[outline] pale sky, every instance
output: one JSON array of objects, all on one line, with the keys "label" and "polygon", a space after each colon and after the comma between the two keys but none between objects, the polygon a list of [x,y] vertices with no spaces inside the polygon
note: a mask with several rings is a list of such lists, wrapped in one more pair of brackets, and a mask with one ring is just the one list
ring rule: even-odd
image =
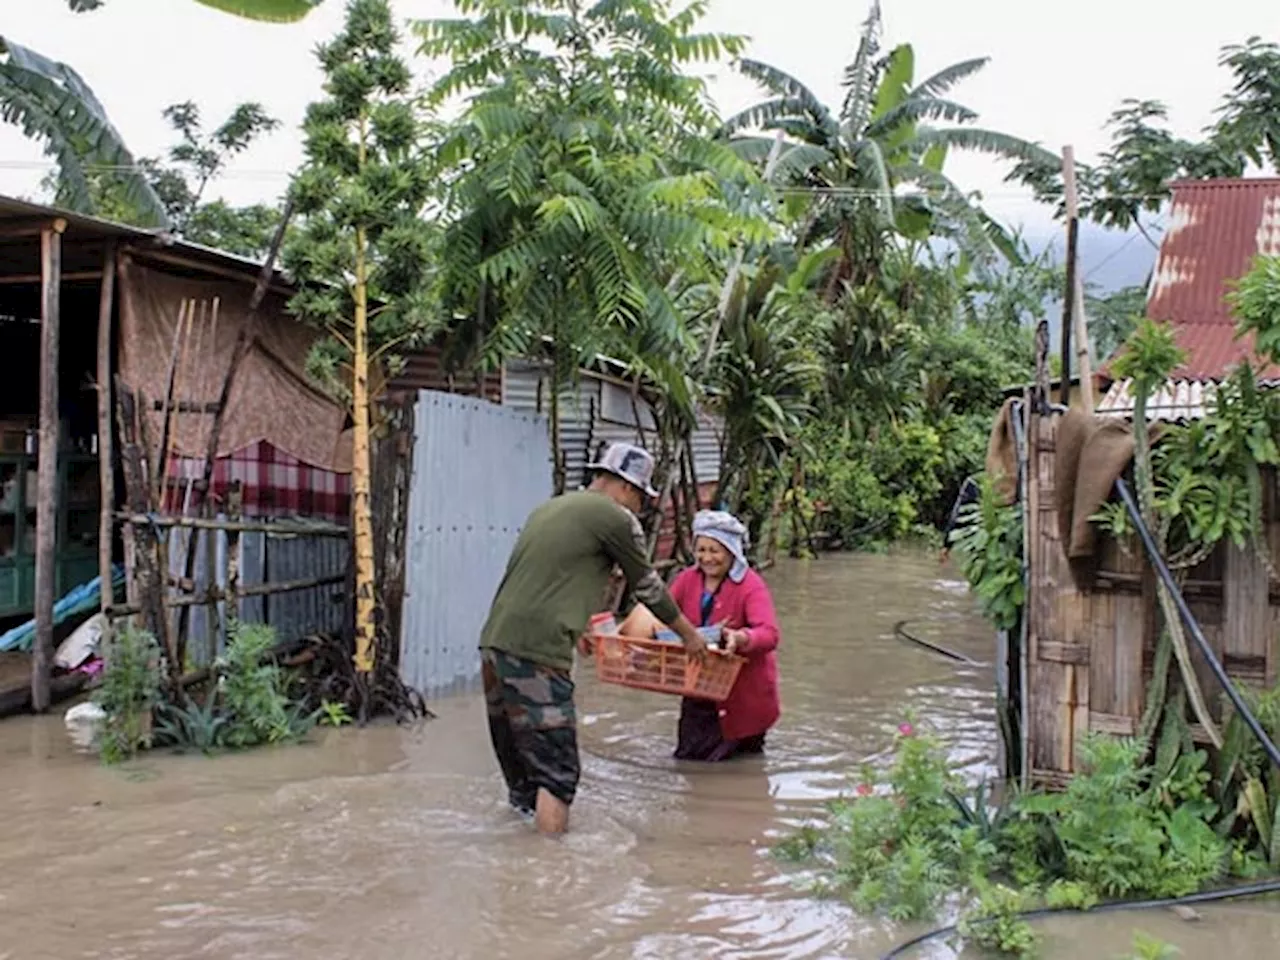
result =
[{"label": "pale sky", "polygon": [[[1189,136],[1208,123],[1228,78],[1216,62],[1220,46],[1256,35],[1280,37],[1280,4],[1274,0],[1216,0],[1209,6],[1186,4],[1184,12],[1158,0],[1078,0],[1066,5],[1029,0],[883,0],[887,44],[913,43],[918,79],[957,60],[986,55],[992,59],[985,71],[956,88],[951,95],[980,113],[979,124],[1023,136],[1056,151],[1069,142],[1086,162],[1106,145],[1101,122],[1124,97],[1161,99],[1169,105],[1175,132]],[[196,101],[210,122],[220,120],[240,101],[257,100],[285,125],[242,157],[213,191],[233,202],[271,201],[282,193],[301,156],[298,126],[308,102],[318,94],[319,74],[312,50],[340,28],[343,0],[329,0],[300,25],[267,25],[238,20],[187,0],[112,0],[95,14],[71,14],[64,0],[1,0],[0,34],[74,66],[94,89],[135,155],[159,155],[172,141],[160,111],[171,102]],[[841,69],[852,57],[869,0],[713,0],[707,27],[749,35],[750,55],[796,74],[829,103],[839,103]],[[1003,168],[983,156],[954,156],[947,170],[962,187],[983,191],[989,211],[1004,220],[1043,234],[1049,216],[1023,192],[1002,182]],[[0,193],[33,195],[49,161],[13,128],[0,125]],[[760,98],[751,84],[725,67],[711,79],[712,92],[726,116]],[[403,19],[448,14],[453,8],[449,0],[394,0],[395,12]]]}]

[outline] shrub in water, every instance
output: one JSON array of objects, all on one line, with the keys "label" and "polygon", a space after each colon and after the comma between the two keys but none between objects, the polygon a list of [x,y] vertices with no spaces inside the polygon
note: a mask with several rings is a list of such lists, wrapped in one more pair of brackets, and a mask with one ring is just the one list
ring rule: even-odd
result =
[{"label": "shrub in water", "polygon": [[152,713],[159,699],[159,646],[150,633],[125,626],[110,635],[105,647],[105,668],[101,685],[93,696],[94,702],[106,713],[98,749],[105,763],[116,763],[132,758],[139,750],[150,746],[152,731]]}]

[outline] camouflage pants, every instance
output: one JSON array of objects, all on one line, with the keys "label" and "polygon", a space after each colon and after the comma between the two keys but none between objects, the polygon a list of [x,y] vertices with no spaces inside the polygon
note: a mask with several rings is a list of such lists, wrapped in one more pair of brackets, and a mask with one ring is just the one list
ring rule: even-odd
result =
[{"label": "camouflage pants", "polygon": [[508,787],[510,804],[521,812],[533,812],[539,787],[567,805],[573,802],[580,774],[576,732],[576,714],[573,699],[574,685],[568,673],[496,649],[482,648],[482,673],[489,727],[494,750]]}]

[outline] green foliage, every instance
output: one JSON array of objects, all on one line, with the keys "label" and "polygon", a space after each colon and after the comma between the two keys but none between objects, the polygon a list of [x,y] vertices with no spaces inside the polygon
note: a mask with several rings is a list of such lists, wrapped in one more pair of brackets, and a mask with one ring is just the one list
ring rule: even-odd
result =
[{"label": "green foliage", "polygon": [[[203,129],[199,109],[194,103],[186,102],[166,107],[163,116],[180,139],[163,158],[139,157],[137,167],[163,205],[173,232],[190,241],[250,257],[265,256],[279,220],[279,211],[260,203],[238,208],[220,200],[204,201],[208,188],[224,173],[228,164],[264,135],[280,127],[256,102],[238,105],[223,123],[208,133]],[[88,212],[116,222],[145,226],[150,223],[148,211],[138,209],[115,175],[109,170],[93,170],[86,175],[89,193]],[[76,208],[76,199],[66,178],[55,172],[42,182],[57,204]]]},{"label": "green foliage", "polygon": [[301,715],[300,707],[292,702],[287,693],[285,679],[279,666],[269,656],[276,639],[274,629],[266,625],[235,623],[232,628],[225,655],[216,663],[219,675],[218,696],[227,720],[225,742],[228,747],[241,748],[296,739],[307,731],[314,720]]},{"label": "green foliage", "polygon": [[1040,941],[1030,925],[1017,915],[1035,906],[1034,898],[1023,892],[998,883],[983,889],[976,903],[962,915],[957,927],[959,933],[967,940],[995,953],[1028,959],[1037,955]]},{"label": "green foliage", "polygon": [[[1077,177],[1081,215],[1105,226],[1142,229],[1141,215],[1157,213],[1170,198],[1169,184],[1178,180],[1242,176],[1248,164],[1275,171],[1280,163],[1280,46],[1253,36],[1242,45],[1224,46],[1218,63],[1230,71],[1233,85],[1220,101],[1215,122],[1203,131],[1201,138],[1189,140],[1174,136],[1168,127],[1166,106],[1158,101],[1126,99],[1106,122],[1112,133],[1112,147],[1102,154],[1098,166],[1078,165]],[[1064,211],[1060,160],[1031,160],[1020,164],[1009,178],[1030,185],[1040,201],[1057,203],[1060,216]]]},{"label": "green foliage", "polygon": [[1180,950],[1175,946],[1145,933],[1137,930],[1134,935],[1131,954],[1117,960],[1171,960],[1181,954]]},{"label": "green foliage", "polygon": [[320,723],[327,726],[338,727],[352,723],[353,719],[344,703],[325,700],[320,705]]},{"label": "green foliage", "polygon": [[655,0],[584,5],[568,0],[538,0],[515,7],[504,0],[456,2],[459,16],[417,23],[422,55],[447,61],[446,70],[427,91],[426,104],[438,111],[462,97],[462,109],[455,119],[440,123],[431,148],[444,189],[444,239],[440,249],[440,287],[447,315],[461,318],[458,349],[490,362],[515,353],[540,354],[548,337],[557,385],[572,377],[579,364],[602,352],[633,362],[658,379],[675,404],[688,393],[682,361],[690,356],[686,322],[677,312],[672,296],[685,280],[712,280],[714,257],[723,257],[734,243],[754,244],[770,240],[770,225],[750,208],[751,169],[724,146],[708,139],[717,122],[702,80],[684,69],[741,53],[744,41],[738,36],[696,32],[707,6],[699,1],[676,13]]},{"label": "green foliage", "polygon": [[355,349],[354,320],[358,302],[369,306],[368,346],[376,360],[398,347],[420,341],[438,327],[439,316],[430,289],[436,233],[422,215],[435,187],[423,153],[425,128],[414,105],[410,68],[395,53],[399,39],[387,0],[349,0],[343,32],[318,50],[325,98],[310,105],[303,125],[305,160],[289,191],[302,224],[285,248],[284,265],[304,287],[290,302],[290,311],[329,332],[311,356],[311,371],[338,396],[349,396]]},{"label": "green foliage", "polygon": [[1133,332],[1140,318],[1146,313],[1146,289],[1141,286],[1129,286],[1105,295],[1087,294],[1085,308],[1088,319],[1089,332],[1094,354],[1099,361],[1104,362],[1111,357]]},{"label": "green foliage", "polygon": [[[991,949],[1019,956],[1032,956],[1038,939],[1017,914],[1041,907],[1088,911],[1104,899],[1175,897],[1208,888],[1224,878],[1230,863],[1255,875],[1263,868],[1254,843],[1230,842],[1223,838],[1241,826],[1236,816],[1222,816],[1205,752],[1161,745],[1154,765],[1146,765],[1146,743],[1092,734],[1081,743],[1082,767],[1062,793],[1010,793],[995,803],[985,782],[967,791],[949,769],[941,742],[910,721],[900,727],[886,776],[864,767],[852,796],[829,803],[825,826],[807,825],[777,848],[780,858],[817,864],[820,888],[847,898],[858,910],[903,920],[929,918],[945,902],[963,907],[959,930],[965,938]],[[1232,756],[1239,765],[1266,762],[1240,739]],[[1280,692],[1259,701],[1264,713],[1280,702]]]},{"label": "green foliage", "polygon": [[1112,366],[1113,375],[1119,379],[1133,379],[1135,392],[1141,391],[1148,395],[1162,388],[1176,367],[1186,358],[1178,346],[1171,327],[1146,317],[1140,321]]},{"label": "green foliage", "polygon": [[156,744],[209,754],[221,749],[240,749],[300,740],[312,729],[321,716],[340,717],[343,712],[330,703],[310,714],[303,703],[290,697],[286,675],[271,657],[276,641],[274,629],[263,624],[234,623],[231,628],[226,652],[213,663],[216,683],[201,703],[186,696],[181,704],[166,704],[159,710]]},{"label": "green foliage", "polygon": [[1207,780],[1197,769],[1205,757],[1185,758],[1188,766],[1166,781],[1151,785],[1153,770],[1142,763],[1148,747],[1143,741],[1091,735],[1082,745],[1082,770],[1061,794],[1022,797],[1017,804],[1018,816],[1039,821],[1050,829],[1036,840],[1057,848],[1046,859],[1061,862],[1061,876],[1109,898],[1179,896],[1199,890],[1222,877],[1230,851],[1211,826],[1217,807],[1206,799],[1204,787]]},{"label": "green foliage", "polygon": [[[267,22],[287,23],[300,21],[324,0],[195,0],[195,2],[217,10],[248,19]],[[108,0],[66,0],[73,12],[84,12],[96,10],[105,5]]]},{"label": "green foliage", "polygon": [[1280,256],[1257,256],[1248,273],[1238,280],[1228,298],[1237,319],[1237,331],[1239,336],[1253,335],[1255,350],[1273,363],[1280,363]]},{"label": "green foliage", "polygon": [[100,755],[104,762],[112,764],[132,758],[140,750],[151,745],[152,714],[160,697],[159,646],[148,632],[125,626],[109,635],[104,652],[106,666],[101,684],[92,699],[106,713],[99,743]]},{"label": "green foliage", "polygon": [[73,211],[93,213],[92,183],[97,169],[114,187],[146,226],[164,226],[167,222],[163,204],[149,182],[137,169],[137,163],[91,89],[72,67],[50,59],[5,37],[0,35],[0,120],[18,126],[28,138],[39,141],[47,154],[57,162],[62,199]]},{"label": "green foliage", "polygon": [[1003,504],[990,477],[984,475],[978,480],[979,494],[977,502],[963,507],[951,541],[962,571],[980,602],[983,613],[1000,630],[1011,630],[1017,622],[1025,599],[1025,586],[1023,574],[1023,533],[1021,508],[1016,504]]}]

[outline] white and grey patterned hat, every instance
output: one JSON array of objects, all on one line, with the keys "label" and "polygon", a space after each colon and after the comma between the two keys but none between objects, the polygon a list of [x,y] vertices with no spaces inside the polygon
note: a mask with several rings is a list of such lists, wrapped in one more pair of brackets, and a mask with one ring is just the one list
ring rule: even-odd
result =
[{"label": "white and grey patterned hat", "polygon": [[611,444],[598,461],[587,464],[588,470],[606,472],[623,480],[640,490],[649,497],[654,498],[659,495],[651,485],[655,464],[653,457],[643,448],[632,444],[619,442]]}]

